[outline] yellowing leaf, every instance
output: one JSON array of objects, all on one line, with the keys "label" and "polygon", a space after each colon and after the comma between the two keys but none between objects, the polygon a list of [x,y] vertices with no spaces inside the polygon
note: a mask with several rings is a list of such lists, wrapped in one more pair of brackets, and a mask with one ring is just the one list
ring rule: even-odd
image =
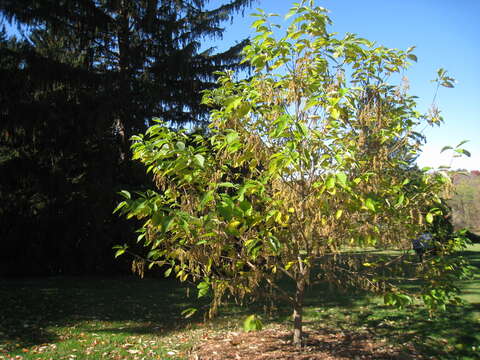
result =
[{"label": "yellowing leaf", "polygon": [[428,213],[425,218],[428,223],[432,223],[433,221],[433,215],[432,213]]},{"label": "yellowing leaf", "polygon": [[338,220],[342,215],[343,211],[344,210],[341,209],[337,210],[337,211],[335,215],[335,218]]},{"label": "yellowing leaf", "polygon": [[336,108],[332,108],[330,112],[331,117],[336,120],[338,120],[340,116],[340,111]]},{"label": "yellowing leaf", "polygon": [[240,221],[233,220],[235,221],[231,221],[228,225],[228,228],[231,229],[235,229],[240,225]]}]

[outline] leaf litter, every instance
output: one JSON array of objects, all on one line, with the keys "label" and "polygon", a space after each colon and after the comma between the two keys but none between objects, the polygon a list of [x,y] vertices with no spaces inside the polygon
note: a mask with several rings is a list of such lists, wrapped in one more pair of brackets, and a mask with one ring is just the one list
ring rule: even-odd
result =
[{"label": "leaf litter", "polygon": [[425,359],[411,346],[407,345],[402,347],[390,345],[384,340],[375,339],[368,332],[339,331],[335,332],[330,329],[305,329],[304,346],[299,350],[291,342],[292,331],[284,325],[276,325],[265,330],[253,332],[237,332],[233,331],[220,335],[215,335],[206,339],[191,351],[189,359],[194,360],[304,360],[361,360],[365,359],[392,360]]}]

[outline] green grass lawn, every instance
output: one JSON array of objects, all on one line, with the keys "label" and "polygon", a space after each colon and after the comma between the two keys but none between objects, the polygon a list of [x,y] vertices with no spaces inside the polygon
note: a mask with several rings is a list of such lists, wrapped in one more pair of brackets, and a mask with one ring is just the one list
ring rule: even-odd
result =
[{"label": "green grass lawn", "polygon": [[[194,292],[187,298],[187,288],[178,286],[176,282],[164,279],[112,278],[58,278],[20,280],[0,280],[0,359],[187,359],[189,349],[214,333],[241,328],[241,320],[254,311],[261,314],[265,323],[290,323],[290,309],[282,306],[270,316],[264,313],[262,305],[255,305],[245,308],[226,306],[215,320],[205,323],[200,315],[186,320],[179,314],[184,308],[200,305]],[[384,307],[380,300],[359,292],[343,292],[318,285],[310,290],[306,299],[305,322],[307,328],[321,327],[349,331],[367,331],[377,339],[396,344],[412,344],[423,353],[435,358],[464,359],[480,359],[480,243],[468,248],[464,255],[470,258],[477,271],[475,279],[463,282],[463,298],[470,302],[468,306],[452,308],[447,312],[431,318],[425,310],[415,307],[400,311]]]}]

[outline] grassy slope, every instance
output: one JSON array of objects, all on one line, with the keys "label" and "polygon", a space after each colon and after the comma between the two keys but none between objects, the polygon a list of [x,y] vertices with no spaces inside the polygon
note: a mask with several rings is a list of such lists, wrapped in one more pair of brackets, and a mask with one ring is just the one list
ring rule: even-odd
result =
[{"label": "grassy slope", "polygon": [[[193,293],[190,298],[185,297],[187,288],[179,288],[175,282],[166,280],[126,278],[117,279],[63,278],[0,281],[0,360],[18,356],[24,359],[183,359],[194,344],[213,332],[238,328],[241,321],[249,312],[262,310],[260,306],[245,308],[230,306],[224,309],[223,315],[212,322],[204,324],[200,316],[187,320],[181,319],[180,311],[198,303]],[[368,331],[378,339],[400,344],[413,343],[424,353],[440,358],[463,359],[480,358],[480,244],[475,244],[465,253],[477,268],[476,279],[464,282],[464,298],[472,303],[468,307],[453,309],[448,313],[432,318],[420,308],[397,311],[382,306],[380,301],[359,292],[344,293],[318,286],[309,291],[305,318],[307,327],[321,327],[325,328]],[[270,320],[276,322],[289,322],[289,309],[281,307]]]}]

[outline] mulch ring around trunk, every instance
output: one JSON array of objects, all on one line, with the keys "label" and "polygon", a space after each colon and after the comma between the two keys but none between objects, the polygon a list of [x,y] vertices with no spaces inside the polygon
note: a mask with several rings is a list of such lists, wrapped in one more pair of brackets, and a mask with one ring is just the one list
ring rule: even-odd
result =
[{"label": "mulch ring around trunk", "polygon": [[190,355],[190,360],[224,360],[228,359],[243,360],[315,360],[320,359],[325,360],[352,359],[356,360],[365,359],[422,359],[423,357],[414,350],[413,346],[396,347],[389,344],[384,340],[373,339],[368,333],[349,332],[307,329],[304,330],[304,345],[300,350],[292,345],[292,331],[285,326],[278,325],[261,331],[251,332],[229,332],[222,335],[216,335],[203,340],[202,344],[193,349]]}]

